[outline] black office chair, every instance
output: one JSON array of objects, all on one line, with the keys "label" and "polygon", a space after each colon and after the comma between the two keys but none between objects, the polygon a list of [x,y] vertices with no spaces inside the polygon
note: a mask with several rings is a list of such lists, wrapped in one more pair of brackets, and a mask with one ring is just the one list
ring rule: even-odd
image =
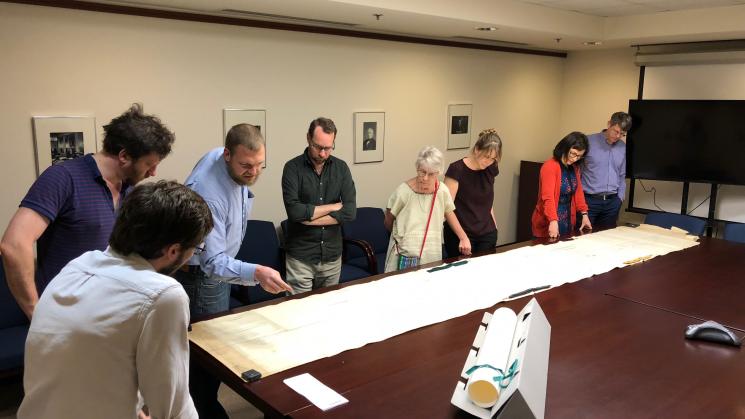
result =
[{"label": "black office chair", "polygon": [[696,217],[674,213],[660,212],[655,212],[646,214],[645,223],[669,229],[673,226],[685,230],[693,235],[703,235],[707,222]]},{"label": "black office chair", "polygon": [[[384,213],[382,209],[370,207],[362,207],[357,209],[356,219],[343,224],[342,228],[345,241],[345,264],[356,266],[367,271],[372,275],[384,272],[386,255],[390,236],[390,232],[384,227]],[[372,251],[372,262],[370,258],[370,253],[364,250],[362,246],[352,244],[353,240],[362,241],[366,243]],[[371,264],[374,269],[369,269]]]},{"label": "black office chair", "polygon": [[[358,248],[360,251],[366,255],[368,261],[367,266],[363,268],[354,264],[350,264],[346,263],[347,258],[345,254],[342,255],[342,264],[339,282],[342,283],[370,276],[375,267],[372,250],[369,244],[361,240],[351,239],[347,239],[343,239],[344,253],[346,253],[347,246]],[[286,219],[281,222],[281,228],[283,236],[283,242],[286,242],[287,233],[289,228],[289,221]]]},{"label": "black office chair", "polygon": [[[283,279],[285,278],[285,271],[284,256],[274,224],[270,221],[254,220],[247,220],[246,235],[237,255],[236,259],[273,268],[279,272]],[[272,294],[264,290],[260,285],[250,286],[233,285],[231,292],[231,309],[234,304],[241,305],[252,304],[280,297],[284,294]]]},{"label": "black office chair", "polygon": [[725,240],[742,243],[745,243],[745,224],[739,223],[726,223],[724,228],[724,232],[723,237]]},{"label": "black office chair", "polygon": [[0,378],[11,376],[18,374],[22,371],[23,364],[25,343],[29,327],[29,320],[17,304],[9,289],[7,284],[1,258],[0,261]]}]

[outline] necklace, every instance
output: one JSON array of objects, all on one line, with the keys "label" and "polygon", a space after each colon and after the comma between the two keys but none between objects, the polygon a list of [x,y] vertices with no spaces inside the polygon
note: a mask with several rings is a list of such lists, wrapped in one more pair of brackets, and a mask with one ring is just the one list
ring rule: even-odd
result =
[{"label": "necklace", "polygon": [[417,197],[416,199],[420,208],[423,212],[428,211],[428,205],[430,202],[428,198],[431,194],[433,199],[435,199],[433,192],[422,192],[415,190],[417,189],[412,188],[412,190]]},{"label": "necklace", "polygon": [[422,212],[428,211],[428,204],[431,203],[428,198],[431,194],[433,199],[435,199],[434,195],[434,191],[430,191],[426,192],[422,191],[420,187],[416,181],[413,179],[407,182],[411,191],[417,197],[412,199],[416,200]]},{"label": "necklace", "polygon": [[417,200],[419,204],[420,209],[423,211],[425,210],[425,205],[426,195],[425,193],[415,192],[417,196]]}]

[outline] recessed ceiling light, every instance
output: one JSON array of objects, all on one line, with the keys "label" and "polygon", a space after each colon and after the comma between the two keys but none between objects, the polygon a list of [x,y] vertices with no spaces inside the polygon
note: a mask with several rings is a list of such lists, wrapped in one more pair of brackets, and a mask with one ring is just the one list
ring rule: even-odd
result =
[{"label": "recessed ceiling light", "polygon": [[602,41],[587,41],[582,43],[586,46],[597,46],[602,45]]},{"label": "recessed ceiling light", "polygon": [[475,27],[476,30],[483,31],[495,31],[499,29],[496,27]]}]

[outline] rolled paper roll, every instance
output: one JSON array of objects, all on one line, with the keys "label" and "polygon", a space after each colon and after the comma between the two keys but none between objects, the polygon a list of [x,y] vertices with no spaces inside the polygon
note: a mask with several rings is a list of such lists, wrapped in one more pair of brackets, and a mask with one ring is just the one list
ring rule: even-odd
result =
[{"label": "rolled paper roll", "polygon": [[[483,408],[490,408],[495,404],[499,397],[499,387],[497,383],[492,380],[488,376],[475,379],[476,380],[469,380],[468,393],[470,400],[476,405]],[[497,371],[491,370],[492,376]],[[482,368],[476,372],[486,370]]]},{"label": "rolled paper roll", "polygon": [[[499,382],[494,380],[494,376],[501,376],[506,370],[514,333],[517,323],[517,316],[511,309],[503,307],[496,310],[492,316],[486,329],[485,336],[477,355],[476,365],[488,365],[494,368],[484,366],[473,371],[470,375],[466,387],[469,398],[476,405],[483,408],[490,408],[497,402],[500,392]],[[501,372],[494,369],[499,368]]]}]

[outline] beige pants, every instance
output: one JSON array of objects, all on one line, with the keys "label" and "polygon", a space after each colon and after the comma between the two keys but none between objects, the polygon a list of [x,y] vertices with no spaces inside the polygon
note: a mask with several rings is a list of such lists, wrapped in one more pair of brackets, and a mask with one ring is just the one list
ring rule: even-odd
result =
[{"label": "beige pants", "polygon": [[314,264],[304,262],[293,258],[287,254],[286,259],[286,265],[287,281],[293,289],[293,294],[307,292],[311,290],[338,284],[341,270],[341,257],[334,261],[325,263],[321,262]]}]

